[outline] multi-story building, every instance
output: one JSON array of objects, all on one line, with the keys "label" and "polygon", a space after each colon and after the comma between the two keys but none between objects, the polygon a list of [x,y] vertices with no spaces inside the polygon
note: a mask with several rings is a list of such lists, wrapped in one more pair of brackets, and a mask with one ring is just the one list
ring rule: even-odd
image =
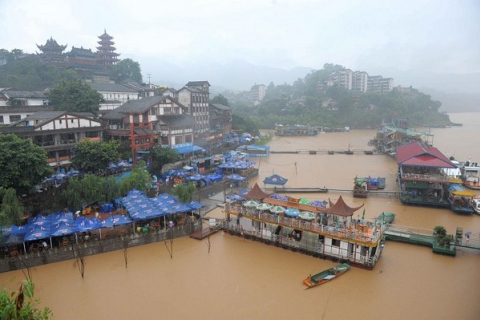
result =
[{"label": "multi-story building", "polygon": [[22,91],[11,88],[0,88],[0,125],[9,125],[35,113],[41,111],[50,111],[54,109],[48,105],[48,100],[43,91]]},{"label": "multi-story building", "polygon": [[266,86],[262,84],[255,84],[248,93],[248,96],[251,101],[253,101],[254,105],[258,105],[265,97],[266,91]]},{"label": "multi-story building", "polygon": [[356,71],[353,73],[352,90],[356,92],[360,92],[364,93],[367,92],[368,84],[368,75],[366,72],[360,71]]},{"label": "multi-story building", "polygon": [[382,94],[393,90],[393,85],[394,81],[393,78],[384,78],[381,76],[369,76],[368,79],[368,87],[367,91],[369,92]]},{"label": "multi-story building", "polygon": [[[369,92],[382,94],[393,90],[393,85],[394,81],[393,78],[384,78],[381,76],[369,76],[367,72],[361,71],[353,71],[349,69],[344,69],[344,70],[333,72],[327,82],[328,87],[335,85],[337,85],[346,89],[361,93]],[[319,86],[319,90],[321,89]]]},{"label": "multi-story building", "polygon": [[177,91],[176,96],[179,102],[187,108],[187,113],[193,117],[195,121],[194,138],[205,138],[209,133],[210,128],[209,97],[209,90],[210,84],[206,81],[195,81],[191,82],[188,82],[184,87]]},{"label": "multi-story building", "polygon": [[[176,148],[189,146],[193,146],[193,130],[195,123],[192,117],[186,114],[186,107],[181,104],[175,99],[169,96],[153,96],[144,98],[137,100],[130,100],[114,110],[108,112],[100,118],[108,123],[106,134],[108,137],[123,140],[130,140],[133,153],[137,154],[141,151],[147,151],[157,144],[167,147]],[[179,153],[183,151],[178,149]]]},{"label": "multi-story building", "polygon": [[353,71],[349,69],[346,69],[332,73],[331,77],[333,81],[333,83],[344,88],[348,90],[352,90],[353,80]]},{"label": "multi-story building", "polygon": [[102,94],[104,101],[100,105],[99,111],[102,113],[112,110],[127,102],[131,100],[135,100],[139,99],[139,92],[136,90],[121,84],[117,84],[110,80],[108,76],[93,76],[93,80],[87,82],[91,88]]},{"label": "multi-story building", "polygon": [[210,136],[205,140],[210,141],[217,141],[222,139],[226,135],[231,132],[232,126],[232,110],[230,107],[220,104],[210,104],[210,124],[211,132]]},{"label": "multi-story building", "polygon": [[73,156],[73,150],[77,143],[85,139],[89,139],[98,141],[102,140],[104,125],[102,121],[94,119],[93,115],[89,113],[78,113],[58,111],[44,111],[32,114],[9,126],[0,129],[0,133],[13,133],[21,137],[29,139],[34,143],[46,150],[48,155],[48,162],[53,166],[68,164]]}]

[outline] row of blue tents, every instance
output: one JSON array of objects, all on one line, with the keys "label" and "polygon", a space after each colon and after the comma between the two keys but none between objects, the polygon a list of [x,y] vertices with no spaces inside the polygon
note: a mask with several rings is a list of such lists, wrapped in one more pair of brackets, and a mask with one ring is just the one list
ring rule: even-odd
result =
[{"label": "row of blue tents", "polygon": [[151,219],[168,215],[193,211],[201,208],[205,206],[195,200],[187,204],[178,202],[177,198],[169,194],[163,194],[153,198],[149,198],[141,191],[137,190],[133,190],[119,201],[127,210],[129,216],[117,215],[110,216],[104,220],[99,220],[96,218],[87,218],[80,216],[75,219],[73,213],[69,212],[56,212],[46,216],[38,215],[30,218],[25,225],[19,226],[13,225],[0,227],[3,236],[8,238],[0,246],[5,246],[55,237],[71,235],[72,234],[86,232],[103,228],[110,228],[121,225],[132,224],[133,222]]}]

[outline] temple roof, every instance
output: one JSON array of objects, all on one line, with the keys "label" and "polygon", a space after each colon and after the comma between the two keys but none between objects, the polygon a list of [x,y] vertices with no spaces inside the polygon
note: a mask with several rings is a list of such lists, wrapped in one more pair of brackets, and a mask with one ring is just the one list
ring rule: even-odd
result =
[{"label": "temple roof", "polygon": [[268,194],[261,190],[261,189],[256,182],[254,186],[250,191],[246,194],[242,196],[247,199],[260,200],[264,199],[270,196]]},{"label": "temple roof", "polygon": [[67,45],[61,46],[63,45],[59,45],[51,36],[51,38],[47,40],[45,45],[38,45],[37,43],[37,46],[43,53],[50,52],[62,53],[65,49]]},{"label": "temple roof", "polygon": [[429,146],[423,143],[417,142],[410,143],[412,144],[398,146],[396,149],[396,160],[399,165],[404,166],[421,166],[426,167],[449,168],[456,168],[456,166],[444,155],[440,152],[437,148]]},{"label": "temple roof", "polygon": [[335,204],[329,199],[329,203],[330,207],[326,209],[322,210],[327,214],[331,214],[341,216],[352,216],[354,212],[364,206],[364,203],[360,206],[354,208],[347,205],[344,201],[342,197],[341,195]]}]

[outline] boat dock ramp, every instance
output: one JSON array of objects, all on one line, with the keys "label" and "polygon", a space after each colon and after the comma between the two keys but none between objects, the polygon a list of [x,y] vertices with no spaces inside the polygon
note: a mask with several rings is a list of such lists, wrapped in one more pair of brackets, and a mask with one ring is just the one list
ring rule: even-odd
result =
[{"label": "boat dock ramp", "polygon": [[431,247],[434,253],[452,256],[456,255],[457,248],[466,248],[480,250],[480,238],[476,240],[463,238],[462,228],[458,228],[453,242],[448,246],[441,245],[437,243],[437,237],[433,234],[432,230],[423,229],[411,227],[393,225],[389,225],[385,232],[385,239],[388,240],[419,245]]}]

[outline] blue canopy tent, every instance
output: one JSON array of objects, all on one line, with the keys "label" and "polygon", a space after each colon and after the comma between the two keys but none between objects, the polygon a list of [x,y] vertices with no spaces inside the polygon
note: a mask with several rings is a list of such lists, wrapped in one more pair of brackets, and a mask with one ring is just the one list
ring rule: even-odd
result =
[{"label": "blue canopy tent", "polygon": [[242,181],[246,179],[246,178],[241,176],[237,174],[231,174],[225,177],[228,179],[238,181]]},{"label": "blue canopy tent", "polygon": [[206,206],[197,201],[194,200],[192,201],[187,204],[192,210],[196,210],[204,207]]},{"label": "blue canopy tent", "polygon": [[68,235],[73,234],[75,233],[75,229],[73,223],[62,221],[58,223],[53,225],[52,225],[51,229],[52,233],[51,232],[51,237],[64,236]]},{"label": "blue canopy tent", "polygon": [[193,153],[199,151],[204,151],[206,150],[198,146],[194,145],[189,145],[191,146],[186,146],[173,149],[176,150],[178,154],[182,154]]},{"label": "blue canopy tent", "polygon": [[31,227],[33,228],[28,228],[28,229],[25,235],[24,241],[32,241],[50,238],[50,247],[52,247],[51,238],[50,226],[42,226],[39,225],[35,226]]},{"label": "blue canopy tent", "polygon": [[85,232],[93,230],[96,230],[100,227],[98,219],[94,218],[88,218],[80,217],[75,220],[75,232]]},{"label": "blue canopy tent", "polygon": [[232,194],[234,195],[229,195],[228,194],[227,199],[234,201],[244,201],[245,199],[245,198],[237,194]]},{"label": "blue canopy tent", "polygon": [[125,216],[119,215],[113,215],[115,216],[111,216],[104,220],[100,221],[100,227],[103,228],[110,228],[121,225],[130,224],[133,222],[131,219]]},{"label": "blue canopy tent", "polygon": [[[4,247],[16,245],[24,243],[24,235],[17,235],[9,234],[7,238],[4,242],[0,243],[0,247]],[[25,250],[25,247],[24,248]]]},{"label": "blue canopy tent", "polygon": [[276,174],[271,175],[273,176],[267,177],[266,177],[263,181],[265,185],[270,184],[275,185],[279,185],[283,186],[287,183],[288,179],[282,177]]},{"label": "blue canopy tent", "polygon": [[208,181],[214,182],[221,181],[223,179],[223,175],[215,173],[211,174],[210,174],[206,176],[205,175],[205,179],[210,180]]},{"label": "blue canopy tent", "polygon": [[184,203],[177,203],[175,204],[170,206],[171,212],[172,214],[183,213],[188,212],[192,210],[191,207]]},{"label": "blue canopy tent", "polygon": [[68,213],[60,212],[55,212],[47,216],[47,219],[51,222],[49,223],[55,224],[61,222],[68,222],[72,224],[73,224],[74,220],[73,217],[73,213],[69,212]]}]

